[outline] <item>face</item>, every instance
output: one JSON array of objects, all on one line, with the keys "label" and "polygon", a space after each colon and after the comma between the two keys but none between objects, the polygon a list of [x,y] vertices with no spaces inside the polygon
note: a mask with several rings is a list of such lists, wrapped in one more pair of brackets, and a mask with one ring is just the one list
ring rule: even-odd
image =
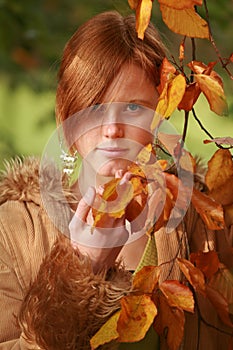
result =
[{"label": "face", "polygon": [[76,141],[75,145],[82,157],[97,174],[104,176],[114,176],[117,170],[121,170],[126,171],[130,163],[134,161],[141,148],[150,142],[153,142],[153,136],[150,131],[150,126],[158,99],[158,93],[155,86],[147,77],[143,69],[136,65],[125,65],[108,88],[101,104],[89,108],[83,114],[78,123]]}]

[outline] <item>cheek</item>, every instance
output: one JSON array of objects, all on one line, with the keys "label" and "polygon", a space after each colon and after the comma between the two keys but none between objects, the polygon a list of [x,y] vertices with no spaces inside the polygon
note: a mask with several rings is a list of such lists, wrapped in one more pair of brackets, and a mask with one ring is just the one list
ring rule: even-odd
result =
[{"label": "cheek", "polygon": [[83,157],[87,156],[88,153],[94,149],[97,144],[98,137],[96,133],[97,132],[91,132],[91,131],[81,136],[76,140],[75,145],[76,148],[80,155]]},{"label": "cheek", "polygon": [[129,138],[143,145],[145,145],[154,141],[154,137],[152,133],[146,130],[140,128],[132,127],[131,127],[129,131]]}]

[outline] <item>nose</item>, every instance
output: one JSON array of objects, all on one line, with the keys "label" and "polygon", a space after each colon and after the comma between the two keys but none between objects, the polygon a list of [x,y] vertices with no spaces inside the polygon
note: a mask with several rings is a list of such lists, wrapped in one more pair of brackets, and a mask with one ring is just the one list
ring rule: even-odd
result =
[{"label": "nose", "polygon": [[113,106],[110,106],[106,112],[104,119],[104,121],[102,127],[103,136],[107,138],[113,139],[116,138],[122,138],[124,135],[124,124],[120,123],[119,124],[118,115],[120,111],[117,110],[116,106],[112,105]]}]

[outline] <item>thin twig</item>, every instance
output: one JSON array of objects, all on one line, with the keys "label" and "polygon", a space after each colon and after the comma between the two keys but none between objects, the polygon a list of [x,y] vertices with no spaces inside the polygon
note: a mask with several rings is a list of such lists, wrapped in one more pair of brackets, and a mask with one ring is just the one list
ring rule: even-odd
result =
[{"label": "thin twig", "polygon": [[217,46],[213,37],[212,31],[210,23],[209,12],[206,0],[203,1],[203,2],[205,10],[206,16],[206,20],[208,25],[209,31],[209,39],[214,49],[219,60],[221,64],[223,69],[225,69],[227,73],[233,81],[233,76],[230,71],[227,67],[227,64],[230,62],[224,62],[224,61],[221,55],[220,51]]}]

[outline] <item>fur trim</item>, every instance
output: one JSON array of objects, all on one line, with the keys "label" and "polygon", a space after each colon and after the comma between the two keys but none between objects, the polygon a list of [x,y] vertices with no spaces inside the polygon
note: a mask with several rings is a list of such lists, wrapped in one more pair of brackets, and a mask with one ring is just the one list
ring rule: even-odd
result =
[{"label": "fur trim", "polygon": [[35,157],[27,157],[22,159],[18,157],[16,158],[5,162],[5,170],[1,171],[0,188],[1,197],[0,200],[0,205],[8,200],[32,201],[41,206],[41,201],[40,194],[41,190],[46,192],[46,196],[59,201],[64,201],[64,197],[68,198],[70,203],[77,202],[77,200],[69,189],[61,188],[62,179],[61,178],[61,174],[51,161],[40,163],[40,159]]},{"label": "fur trim", "polygon": [[[36,280],[31,287],[22,305],[19,318],[19,322],[24,332],[27,341],[35,343],[43,349],[50,350],[79,350],[90,349],[90,339],[100,327],[104,324],[111,314],[119,308],[121,297],[131,290],[131,273],[118,268],[111,272],[111,278],[107,280],[107,275],[104,271],[98,274],[94,274],[92,270],[91,263],[88,257],[79,256],[78,250],[75,250],[67,239],[63,237],[58,240],[51,253],[42,264]],[[113,344],[109,346],[112,349]]]}]

